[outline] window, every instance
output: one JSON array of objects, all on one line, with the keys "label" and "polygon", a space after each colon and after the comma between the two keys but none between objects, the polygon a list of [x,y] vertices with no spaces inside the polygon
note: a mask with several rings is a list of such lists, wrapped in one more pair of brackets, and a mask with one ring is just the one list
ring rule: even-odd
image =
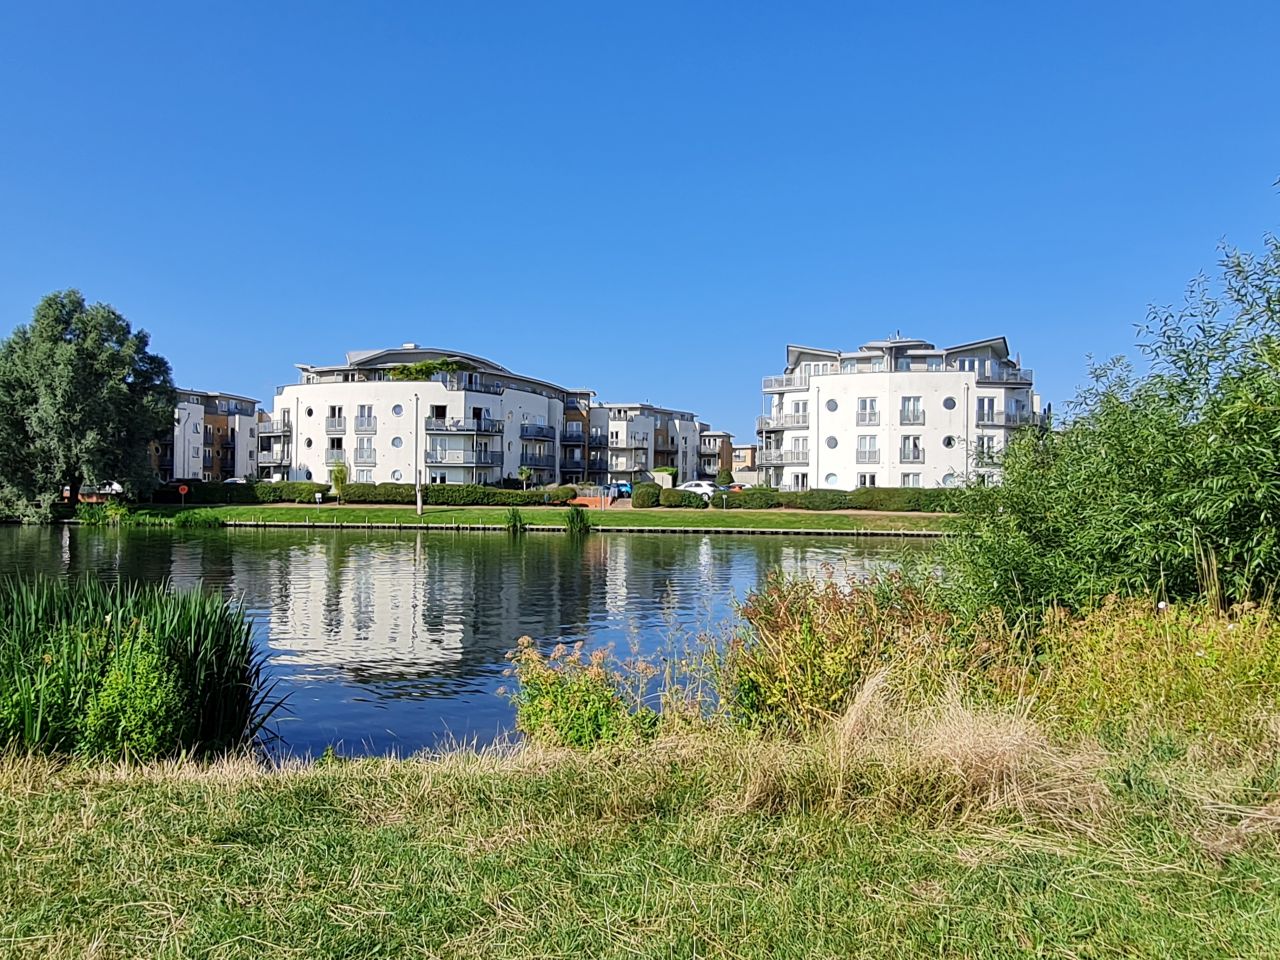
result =
[{"label": "window", "polygon": [[313,416],[313,408],[307,407],[305,410],[305,414],[308,418]]},{"label": "window", "polygon": [[328,450],[339,451],[343,450],[343,446],[344,438],[340,437],[330,437]]},{"label": "window", "polygon": [[900,421],[901,425],[919,425],[925,422],[924,412],[922,406],[922,398],[918,396],[905,396],[901,398]]},{"label": "window", "polygon": [[905,488],[919,488],[921,485],[921,473],[903,473],[901,476],[901,486]]},{"label": "window", "polygon": [[798,473],[793,476],[793,486],[798,490],[803,490],[808,489],[808,477],[807,473]]},{"label": "window", "polygon": [[838,439],[834,436],[828,436],[825,441],[826,445],[829,449],[835,449],[838,445]]},{"label": "window", "polygon": [[356,483],[372,483],[372,470],[368,469],[358,469],[356,472]]},{"label": "window", "polygon": [[862,463],[879,463],[878,441],[876,435],[859,435],[857,442],[857,462]]},{"label": "window", "polygon": [[879,424],[879,417],[877,403],[877,398],[872,397],[868,398],[858,398],[858,403],[857,424],[863,426],[875,426]]},{"label": "window", "polygon": [[880,356],[871,360],[870,368],[872,372],[880,372],[884,370],[884,360]]},{"label": "window", "polygon": [[398,417],[402,415],[404,411],[404,407],[400,404],[396,404],[391,408],[394,416]]},{"label": "window", "polygon": [[995,397],[977,397],[977,423],[991,423],[995,422]]},{"label": "window", "polygon": [[911,369],[911,359],[903,357],[896,360],[896,370],[900,372],[909,372]]},{"label": "window", "polygon": [[808,437],[794,437],[792,440],[792,451],[798,453],[808,453]]},{"label": "window", "polygon": [[942,371],[943,367],[942,357],[932,356],[927,358],[926,363],[926,370],[932,372]]},{"label": "window", "polygon": [[357,406],[357,419],[370,419],[374,416],[373,411],[373,406],[370,404],[363,404]]},{"label": "window", "polygon": [[328,408],[328,419],[335,419],[342,418],[343,414],[343,407],[340,405],[330,405]]},{"label": "window", "polygon": [[956,441],[955,437],[948,435],[943,438],[942,444],[946,449],[950,449],[954,448]]},{"label": "window", "polygon": [[826,409],[830,412],[836,412],[839,405],[835,399],[829,399],[826,403]]},{"label": "window", "polygon": [[970,357],[963,357],[958,359],[958,370],[965,372],[976,372],[978,362],[976,358]]},{"label": "window", "polygon": [[859,488],[874,487],[876,486],[876,474],[872,473],[858,473],[858,484]]},{"label": "window", "polygon": [[792,414],[797,415],[806,415],[808,410],[807,401],[808,400],[792,401]]},{"label": "window", "polygon": [[304,444],[305,447],[308,448],[312,447],[313,443],[313,439],[309,437],[305,439]]},{"label": "window", "polygon": [[993,459],[995,454],[994,437],[980,435],[975,438],[975,458],[978,463],[990,463]]},{"label": "window", "polygon": [[398,482],[402,480],[403,476],[402,472],[398,469],[392,471],[391,476],[392,480]]},{"label": "window", "polygon": [[434,484],[444,484],[448,482],[447,474],[443,471],[431,471],[429,478],[429,483]]},{"label": "window", "polygon": [[403,439],[398,436],[392,438],[391,443],[392,447],[398,449],[403,446]]},{"label": "window", "polygon": [[954,397],[946,397],[943,401],[943,405],[944,409],[950,411],[955,409],[956,405],[956,401]]},{"label": "window", "polygon": [[921,463],[924,459],[924,452],[921,443],[921,437],[917,435],[910,435],[901,437],[900,460],[904,463]]},{"label": "window", "polygon": [[827,487],[832,488],[838,487],[839,481],[838,475],[834,473],[828,473],[824,478],[824,483]]}]

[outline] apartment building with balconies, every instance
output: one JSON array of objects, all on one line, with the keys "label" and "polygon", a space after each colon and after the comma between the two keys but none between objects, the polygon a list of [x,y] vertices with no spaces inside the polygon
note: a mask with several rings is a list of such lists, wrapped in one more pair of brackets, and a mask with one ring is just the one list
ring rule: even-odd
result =
[{"label": "apartment building with balconies", "polygon": [[704,428],[699,436],[699,473],[701,478],[714,480],[721,470],[733,471],[733,434]]},{"label": "apartment building with balconies", "polygon": [[152,447],[152,456],[157,475],[161,481],[180,480],[197,480],[217,482],[233,478],[252,478],[258,475],[257,399],[227,393],[178,389],[173,432]]},{"label": "apartment building with balconies", "polygon": [[[330,481],[334,467],[344,465],[350,482],[449,483],[493,483],[518,478],[526,467],[535,485],[560,481],[568,450],[581,450],[586,464],[586,434],[591,395],[518,373],[482,357],[407,343],[396,348],[347,352],[344,363],[331,366],[299,364],[300,382],[278,388],[271,413],[258,428],[260,475],[265,479]],[[392,369],[429,360],[449,360],[460,370],[421,381],[392,380]]]},{"label": "apartment building with balconies", "polygon": [[641,482],[652,480],[657,467],[670,467],[676,471],[674,479],[676,484],[698,478],[699,437],[704,427],[692,413],[645,403],[596,403],[590,408],[588,441],[592,464],[603,469],[589,471],[589,479],[596,482]]},{"label": "apartment building with balconies", "polygon": [[852,352],[789,345],[784,373],[763,378],[764,410],[757,422],[759,481],[785,489],[850,489],[864,486],[937,487],[996,477],[999,458],[1011,430],[1040,423],[1040,397],[1034,392],[1032,371],[1023,367],[1002,336],[939,349],[927,341],[896,337],[866,343]]}]

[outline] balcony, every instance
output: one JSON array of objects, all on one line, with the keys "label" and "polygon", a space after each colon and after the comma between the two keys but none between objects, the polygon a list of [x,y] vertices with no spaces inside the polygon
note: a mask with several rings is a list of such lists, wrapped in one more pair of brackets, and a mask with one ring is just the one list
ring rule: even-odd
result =
[{"label": "balcony", "polygon": [[989,426],[1012,427],[1037,425],[1040,421],[1040,415],[1029,411],[1002,411],[978,409],[976,417],[977,426]]},{"label": "balcony", "polygon": [[354,453],[353,461],[356,466],[376,466],[376,451],[372,448],[367,448],[357,447]]},{"label": "balcony", "polygon": [[649,466],[646,460],[636,460],[634,461],[621,459],[619,460],[611,461],[608,466],[608,471],[616,473],[630,473],[648,471]]},{"label": "balcony", "polygon": [[608,446],[608,437],[603,434],[593,433],[589,435],[588,442],[589,447],[594,448],[604,448]]},{"label": "balcony", "polygon": [[493,382],[475,380],[467,381],[455,376],[442,375],[435,378],[437,382],[442,382],[447,390],[456,391],[464,391],[499,395],[505,388]]},{"label": "balcony", "polygon": [[356,417],[354,424],[354,432],[357,434],[375,434],[377,431],[377,417]]},{"label": "balcony", "polygon": [[678,445],[676,439],[669,437],[656,437],[654,444],[655,451],[660,452],[678,452]]},{"label": "balcony", "polygon": [[502,422],[487,418],[476,419],[466,418],[426,418],[425,423],[425,432],[430,433],[459,433],[482,434],[499,434],[503,432],[504,426]]},{"label": "balcony", "polygon": [[556,435],[556,431],[554,427],[545,424],[527,423],[520,424],[520,437],[524,439],[547,440],[554,440]]},{"label": "balcony", "polygon": [[331,417],[325,419],[325,428],[327,434],[344,434],[346,431],[346,417]]},{"label": "balcony", "polygon": [[586,435],[581,431],[570,431],[562,434],[560,441],[562,445],[583,445],[586,441]]},{"label": "balcony", "polygon": [[554,455],[548,454],[536,454],[522,453],[520,459],[521,466],[539,469],[550,469],[555,467],[556,463],[556,459]]},{"label": "balcony", "polygon": [[286,450],[268,450],[259,452],[258,463],[262,466],[284,466],[289,464],[291,460],[290,452]]},{"label": "balcony", "polygon": [[922,464],[926,461],[923,448],[915,447],[903,448],[900,452],[899,462],[902,464]]},{"label": "balcony", "polygon": [[925,414],[923,410],[919,409],[904,409],[900,411],[900,425],[907,426],[921,426],[925,424]]},{"label": "balcony", "polygon": [[859,449],[856,453],[856,462],[859,464],[878,464],[880,461],[880,451],[877,449]]},{"label": "balcony", "polygon": [[808,388],[809,382],[809,376],[801,375],[785,375],[765,377],[762,381],[762,392],[782,392],[792,390],[803,390]]},{"label": "balcony", "polygon": [[879,411],[858,411],[856,418],[856,422],[858,426],[879,426],[880,422]]},{"label": "balcony", "polygon": [[647,434],[632,434],[628,437],[623,439],[617,444],[610,444],[619,449],[642,449],[647,450],[649,445],[649,438]]},{"label": "balcony", "polygon": [[1033,381],[1033,370],[1022,368],[1007,368],[993,367],[989,369],[976,371],[978,383],[1006,383],[1031,385]]},{"label": "balcony", "polygon": [[263,421],[258,424],[259,436],[280,435],[289,434],[291,431],[291,424],[289,420],[286,419],[276,420]]},{"label": "balcony", "polygon": [[797,413],[774,416],[762,416],[757,418],[757,432],[768,430],[776,430],[794,428],[806,428],[809,423],[808,413]]},{"label": "balcony", "polygon": [[325,461],[326,465],[340,465],[346,463],[346,451],[341,449],[327,449],[325,452]]},{"label": "balcony", "polygon": [[478,451],[466,449],[460,450],[427,450],[424,455],[424,463],[434,465],[487,466],[502,464],[502,453],[498,451]]},{"label": "balcony", "polygon": [[602,458],[591,458],[586,461],[586,467],[589,472],[598,472],[607,471],[608,467],[608,462]]},{"label": "balcony", "polygon": [[569,472],[580,473],[585,471],[587,462],[581,459],[575,460],[562,460],[560,464],[560,468],[562,472]]},{"label": "balcony", "polygon": [[761,450],[760,455],[760,462],[767,465],[806,465],[809,461],[809,454],[807,450]]}]

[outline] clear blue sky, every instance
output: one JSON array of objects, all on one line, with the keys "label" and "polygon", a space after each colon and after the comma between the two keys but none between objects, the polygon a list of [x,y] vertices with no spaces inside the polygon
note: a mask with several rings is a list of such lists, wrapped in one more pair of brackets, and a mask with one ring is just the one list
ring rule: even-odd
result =
[{"label": "clear blue sky", "polygon": [[763,375],[781,371],[787,341],[846,348],[895,330],[945,343],[1005,333],[1051,401],[1071,395],[1087,355],[1127,351],[1148,302],[1177,302],[1190,276],[1213,267],[1221,239],[1252,248],[1280,222],[1280,101],[1275,86],[1280,4],[642,3],[95,3],[5,3],[0,27],[0,333],[25,320],[43,293],[72,286],[121,310],[171,361],[179,384],[270,398],[275,385],[295,380],[294,362],[336,362],[344,351],[414,341],[476,353],[553,381],[594,386],[605,399],[645,399],[692,409],[748,437]]}]

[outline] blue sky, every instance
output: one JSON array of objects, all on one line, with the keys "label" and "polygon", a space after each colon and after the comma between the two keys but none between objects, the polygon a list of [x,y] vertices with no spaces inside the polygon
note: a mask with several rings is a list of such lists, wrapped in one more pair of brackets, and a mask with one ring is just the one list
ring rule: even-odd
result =
[{"label": "blue sky", "polygon": [[1213,269],[1221,239],[1253,249],[1280,220],[1280,108],[1274,71],[1280,4],[500,3],[49,3],[4,4],[0,18],[0,333],[26,320],[43,293],[72,286],[118,307],[171,361],[179,384],[270,398],[274,386],[295,380],[294,362],[336,362],[345,350],[414,341],[486,355],[524,373],[600,390],[603,399],[643,399],[688,408],[745,437],[760,406],[759,377],[782,370],[786,342],[848,348],[895,331],[948,343],[1005,333],[1053,402],[1072,394],[1086,357],[1128,351],[1147,304],[1176,302],[1193,274]]}]

